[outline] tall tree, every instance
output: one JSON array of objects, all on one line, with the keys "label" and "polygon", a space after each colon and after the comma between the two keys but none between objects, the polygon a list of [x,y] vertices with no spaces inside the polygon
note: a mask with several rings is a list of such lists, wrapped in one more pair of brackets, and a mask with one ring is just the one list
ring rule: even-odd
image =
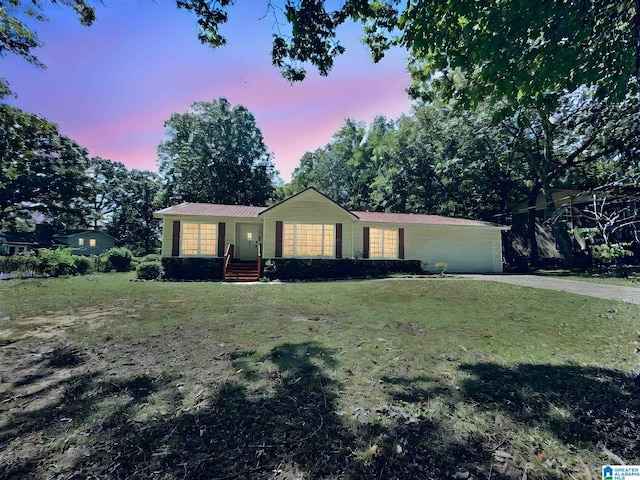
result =
[{"label": "tall tree", "polygon": [[121,184],[115,199],[114,207],[106,227],[107,233],[118,239],[119,243],[126,245],[137,254],[146,254],[153,253],[160,246],[159,235],[159,220],[153,217],[153,212],[159,208],[159,203],[158,195],[162,187],[161,179],[155,172],[141,171],[133,169],[127,173]]},{"label": "tall tree", "polygon": [[524,168],[525,187],[529,208],[529,240],[532,264],[537,266],[539,261],[535,230],[535,213],[538,196],[542,193],[546,199],[548,212],[551,216],[555,208],[551,194],[551,187],[559,186],[562,182],[593,164],[600,162],[614,161],[621,163],[636,161],[640,147],[640,106],[638,94],[630,94],[621,102],[612,104],[598,98],[591,89],[583,88],[559,98],[559,106],[553,111],[549,112],[542,108],[521,109],[517,114],[503,121],[499,127],[506,129],[512,139],[509,146],[513,159]]},{"label": "tall tree", "polygon": [[50,222],[65,218],[65,222],[80,223],[85,216],[86,200],[90,195],[91,181],[85,172],[88,166],[87,151],[69,138],[59,133],[56,126],[45,119],[4,104],[0,106],[0,223],[11,224],[22,218],[27,218],[36,213],[43,214]]},{"label": "tall tree", "polygon": [[158,167],[165,180],[164,202],[168,204],[181,201],[257,205],[265,204],[273,194],[276,172],[269,153],[253,116],[243,105],[232,106],[224,97],[210,102],[194,102],[188,112],[181,114],[175,113],[165,123],[167,139],[158,146]]},{"label": "tall tree", "polygon": [[[416,94],[425,88],[435,86],[458,93],[475,102],[483,100],[487,97],[518,99],[539,103],[542,99],[553,107],[557,92],[572,91],[581,85],[596,85],[604,96],[620,100],[640,78],[640,2],[636,0],[542,0],[534,2],[527,0],[489,0],[482,2],[452,1],[448,2],[385,0],[372,1],[346,0],[336,9],[330,8],[335,4],[326,0],[291,0],[276,2],[268,0],[264,4],[277,18],[279,29],[274,35],[271,60],[291,82],[306,78],[305,64],[313,64],[323,76],[329,73],[336,57],[345,51],[337,36],[337,29],[348,20],[362,22],[364,29],[364,41],[370,47],[374,61],[379,60],[391,45],[400,45],[408,49]],[[10,51],[36,64],[40,63],[31,51],[40,44],[38,37],[22,18],[45,20],[42,7],[47,1],[12,0],[0,8],[0,57]],[[176,0],[177,7],[195,12],[198,19],[200,41],[214,48],[227,42],[219,29],[228,19],[233,0]],[[83,24],[89,25],[95,20],[95,13],[86,0],[48,0],[53,3],[71,6],[78,14]],[[459,69],[469,81],[462,89],[451,75]],[[0,81],[0,93],[8,93],[6,82]]]},{"label": "tall tree", "polygon": [[126,190],[129,178],[129,172],[124,164],[99,157],[94,157],[89,160],[89,166],[87,172],[93,181],[93,195],[89,202],[90,214],[88,221],[95,228],[108,222],[114,212],[118,207],[121,202],[122,197],[126,194]]},{"label": "tall tree", "polygon": [[[363,23],[365,34],[364,41],[370,46],[374,60],[380,59],[392,44],[404,46],[411,55],[411,70],[418,90],[435,85],[448,90],[455,86],[449,73],[461,70],[470,81],[458,93],[475,102],[489,97],[532,100],[536,104],[544,97],[545,102],[553,106],[555,92],[572,91],[581,85],[596,85],[604,95],[619,100],[629,91],[630,79],[640,79],[640,2],[636,0],[599,0],[585,1],[527,0],[470,2],[460,1],[447,2],[386,0],[376,1],[347,0],[334,10],[327,7],[332,3],[324,0],[286,1],[283,9],[285,18],[291,27],[290,32],[275,33],[272,52],[273,64],[281,68],[285,77],[293,81],[305,78],[305,63],[311,63],[324,75],[328,74],[335,57],[345,51],[337,39],[337,28],[350,19]],[[229,1],[185,0],[178,3],[180,7],[195,11],[199,17],[200,40],[215,47],[226,43],[218,28],[228,19]],[[278,11],[273,2],[266,2],[276,15]]]}]

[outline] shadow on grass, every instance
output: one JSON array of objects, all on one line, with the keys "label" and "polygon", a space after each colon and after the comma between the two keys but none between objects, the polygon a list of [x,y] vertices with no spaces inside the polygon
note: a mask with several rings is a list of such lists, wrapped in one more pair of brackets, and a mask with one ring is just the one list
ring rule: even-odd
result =
[{"label": "shadow on grass", "polygon": [[523,364],[510,369],[491,363],[461,365],[460,369],[472,375],[460,385],[464,393],[482,409],[491,409],[505,412],[518,422],[548,430],[565,444],[590,444],[595,447],[603,445],[623,458],[640,460],[640,378],[620,372],[592,367],[566,365],[560,366]]},{"label": "shadow on grass", "polygon": [[[461,465],[482,460],[482,451],[477,445],[441,441],[446,435],[436,422],[392,422],[387,425],[363,424],[338,412],[337,399],[343,386],[332,378],[331,371],[337,367],[334,353],[313,342],[279,345],[263,357],[249,351],[234,354],[234,367],[269,363],[269,374],[262,376],[263,383],[246,380],[256,378],[256,372],[248,368],[246,377],[212,386],[213,394],[197,406],[185,407],[185,399],[176,388],[177,382],[139,377],[106,381],[100,372],[78,374],[58,384],[64,391],[59,398],[27,413],[14,412],[2,427],[0,449],[16,448],[20,451],[14,456],[0,455],[0,478],[54,477],[75,478],[187,478],[191,479],[330,478],[404,478],[427,479],[448,477]],[[167,412],[141,417],[137,415],[160,397],[172,402]],[[36,448],[25,444],[44,439],[51,440]],[[69,438],[83,437],[80,449]],[[104,403],[117,406],[106,411]],[[53,474],[50,465],[58,465]]]},{"label": "shadow on grass", "polygon": [[[625,458],[638,458],[637,407],[630,403],[639,390],[635,379],[614,371],[572,366],[521,365],[511,369],[488,363],[463,365],[459,368],[470,376],[455,388],[429,377],[391,377],[381,379],[392,401],[377,412],[381,419],[362,422],[339,411],[338,398],[345,386],[333,378],[338,366],[334,353],[313,342],[281,344],[263,356],[250,351],[234,353],[232,364],[239,376],[218,385],[208,385],[210,394],[190,404],[173,379],[137,375],[107,379],[102,372],[82,372],[56,383],[62,394],[27,412],[1,412],[0,451],[18,450],[16,455],[0,454],[0,478],[79,478],[296,479],[308,478],[407,479],[463,478],[468,471],[473,478],[497,480],[522,477],[521,470],[492,470],[492,454],[496,447],[485,436],[459,435],[429,412],[414,415],[416,406],[436,397],[454,407],[463,402],[478,410],[502,411],[516,422],[548,430],[566,444],[602,442]],[[166,408],[141,416],[161,399]]]},{"label": "shadow on grass", "polygon": [[532,427],[551,433],[562,443],[568,446],[582,445],[593,451],[602,453],[603,447],[626,460],[640,461],[640,377],[622,372],[599,368],[568,365],[555,366],[549,365],[521,364],[511,368],[492,363],[462,364],[458,369],[470,375],[453,388],[429,377],[388,377],[383,379],[394,401],[420,402],[426,399],[439,398],[450,405],[468,404],[478,411],[495,411],[507,414],[515,423]]}]

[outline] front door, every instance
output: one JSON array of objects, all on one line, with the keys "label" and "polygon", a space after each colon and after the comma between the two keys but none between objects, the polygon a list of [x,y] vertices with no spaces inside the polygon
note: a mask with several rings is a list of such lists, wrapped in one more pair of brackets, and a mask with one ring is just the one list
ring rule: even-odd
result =
[{"label": "front door", "polygon": [[257,261],[258,251],[258,245],[261,241],[261,225],[257,224],[238,224],[238,234],[236,244],[237,244],[238,258],[244,261]]}]

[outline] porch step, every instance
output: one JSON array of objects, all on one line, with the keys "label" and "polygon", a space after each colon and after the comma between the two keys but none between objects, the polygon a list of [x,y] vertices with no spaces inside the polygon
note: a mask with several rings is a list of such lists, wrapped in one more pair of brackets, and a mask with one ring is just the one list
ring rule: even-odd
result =
[{"label": "porch step", "polygon": [[230,263],[227,267],[224,277],[224,281],[229,282],[254,282],[259,280],[260,271],[259,272],[257,263],[246,263]]}]

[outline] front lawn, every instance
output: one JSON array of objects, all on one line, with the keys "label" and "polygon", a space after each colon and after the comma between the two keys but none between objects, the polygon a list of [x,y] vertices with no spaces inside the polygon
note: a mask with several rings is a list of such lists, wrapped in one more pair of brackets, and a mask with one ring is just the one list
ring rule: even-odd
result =
[{"label": "front lawn", "polygon": [[127,274],[103,274],[69,278],[0,282],[0,478],[141,478],[298,479],[308,478],[407,479],[531,479],[600,478],[602,464],[640,463],[640,389],[637,379],[640,306],[556,292],[488,282],[442,279],[237,285],[211,283],[132,282]]}]

